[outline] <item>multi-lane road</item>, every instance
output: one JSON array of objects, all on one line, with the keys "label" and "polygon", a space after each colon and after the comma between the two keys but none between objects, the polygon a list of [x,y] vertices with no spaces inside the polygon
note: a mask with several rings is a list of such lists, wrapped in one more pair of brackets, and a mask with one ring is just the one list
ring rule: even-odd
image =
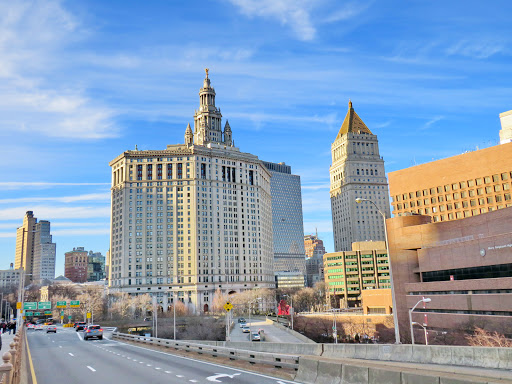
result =
[{"label": "multi-lane road", "polygon": [[83,341],[83,332],[77,332],[72,328],[63,328],[59,326],[56,334],[47,334],[43,331],[28,331],[27,335],[30,353],[37,384],[71,383],[76,384],[114,384],[118,383],[129,384],[154,383],[184,384],[195,383],[260,384],[285,384],[294,382],[281,379],[185,357],[145,348],[108,339]]}]

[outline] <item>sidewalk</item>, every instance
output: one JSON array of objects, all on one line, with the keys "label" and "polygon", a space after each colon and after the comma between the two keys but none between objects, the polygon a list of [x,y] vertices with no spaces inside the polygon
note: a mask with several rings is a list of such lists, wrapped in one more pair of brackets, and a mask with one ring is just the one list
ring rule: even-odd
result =
[{"label": "sidewalk", "polygon": [[1,334],[2,340],[2,347],[0,352],[2,355],[10,349],[10,343],[13,342],[14,337],[15,335],[11,332],[10,336],[8,332],[5,333]]}]

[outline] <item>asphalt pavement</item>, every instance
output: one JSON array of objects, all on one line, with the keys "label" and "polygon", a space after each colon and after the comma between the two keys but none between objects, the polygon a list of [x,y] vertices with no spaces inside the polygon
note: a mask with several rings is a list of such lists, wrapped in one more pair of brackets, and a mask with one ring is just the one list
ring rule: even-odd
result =
[{"label": "asphalt pavement", "polygon": [[256,384],[284,384],[293,382],[256,373],[228,367],[213,363],[175,355],[109,339],[83,341],[83,332],[77,332],[72,328],[63,328],[59,326],[56,334],[32,330],[27,332],[28,341],[36,378],[38,384],[71,383],[76,384],[104,384],[121,383],[125,384],[158,383],[174,384],[197,383]]},{"label": "asphalt pavement", "polygon": [[[247,326],[250,326],[252,332],[256,332],[261,329],[265,335],[265,342],[290,343],[304,343],[304,341],[285,331],[276,327],[272,323],[267,322],[265,318],[251,318],[251,323],[249,323],[248,318],[244,318],[247,320]],[[237,318],[234,319],[235,324],[230,334],[230,341],[250,341],[249,337],[249,333],[243,333],[239,323],[237,322]]]}]

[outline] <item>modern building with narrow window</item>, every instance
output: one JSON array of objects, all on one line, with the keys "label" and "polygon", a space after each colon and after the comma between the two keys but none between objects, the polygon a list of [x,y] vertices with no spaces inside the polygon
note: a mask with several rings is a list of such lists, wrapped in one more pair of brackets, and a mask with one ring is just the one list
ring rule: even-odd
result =
[{"label": "modern building with narrow window", "polygon": [[335,251],[351,251],[353,242],[372,240],[381,241],[385,240],[384,224],[383,218],[371,203],[367,202],[356,204],[355,199],[360,198],[372,200],[386,216],[390,218],[388,183],[385,175],[384,160],[380,155],[377,136],[373,134],[354,110],[350,101],[349,108],[346,116],[335,140],[331,145],[332,163],[330,170],[330,191]]},{"label": "modern building with narrow window", "polygon": [[35,224],[34,251],[33,281],[38,284],[42,284],[46,281],[54,280],[55,276],[56,250],[56,243],[52,243],[52,236],[50,232],[50,222],[46,220],[42,220]]},{"label": "modern building with narrow window", "polygon": [[222,127],[222,115],[215,103],[216,93],[210,82],[207,70],[203,85],[199,92],[200,104],[194,115],[194,130],[188,125],[185,131],[185,143],[154,150],[127,150],[111,161],[112,184],[111,240],[108,264],[110,289],[136,294],[149,293],[157,297],[157,301],[164,310],[177,298],[195,312],[207,312],[212,304],[214,292],[219,288],[224,294],[256,288],[273,288],[274,282],[270,173],[257,156],[242,152],[234,144],[231,128],[228,122]]},{"label": "modern building with narrow window", "polygon": [[324,277],[330,302],[332,306],[338,308],[355,307],[361,305],[362,295],[363,290],[372,289],[391,288],[389,269],[389,260],[384,241],[369,241],[367,242],[356,242],[352,244],[352,251],[326,253],[324,256]]},{"label": "modern building with narrow window", "polygon": [[273,246],[274,252],[274,272],[284,272],[284,271],[305,273],[305,254],[303,238],[304,234],[302,205],[300,176],[291,174],[291,166],[287,165],[283,162],[279,163],[263,162],[264,165],[271,174],[270,187],[271,191],[272,205]]}]

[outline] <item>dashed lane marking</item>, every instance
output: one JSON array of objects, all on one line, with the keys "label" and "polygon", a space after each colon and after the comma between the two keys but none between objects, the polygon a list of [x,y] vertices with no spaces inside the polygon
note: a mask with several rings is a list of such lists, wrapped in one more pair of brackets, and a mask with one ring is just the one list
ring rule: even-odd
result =
[{"label": "dashed lane marking", "polygon": [[86,367],[92,371],[92,372],[96,372],[96,371],[93,367],[89,366]]},{"label": "dashed lane marking", "polygon": [[74,354],[70,353],[67,353],[71,356],[74,357]]}]

